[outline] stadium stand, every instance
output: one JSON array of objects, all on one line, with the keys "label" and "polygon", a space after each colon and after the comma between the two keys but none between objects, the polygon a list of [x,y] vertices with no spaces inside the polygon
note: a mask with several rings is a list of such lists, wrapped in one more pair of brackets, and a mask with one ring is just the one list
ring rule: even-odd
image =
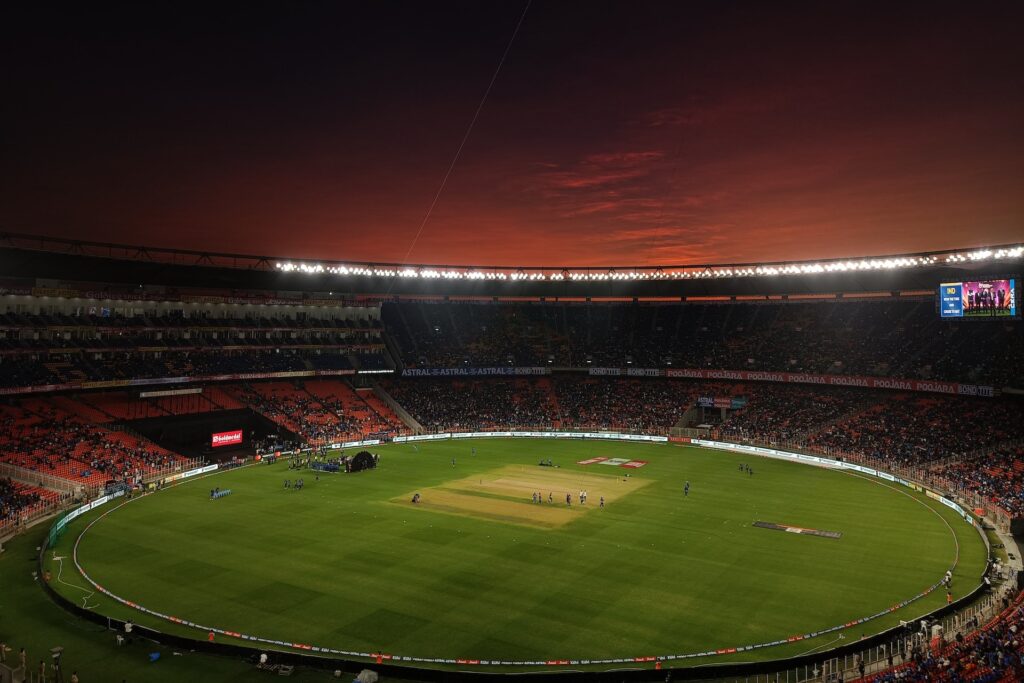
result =
[{"label": "stadium stand", "polygon": [[993,450],[983,449],[981,453],[969,458],[942,465],[933,471],[936,477],[941,478],[950,490],[974,494],[1006,511],[1012,517],[1024,516],[1024,448],[1017,446],[1004,446]]},{"label": "stadium stand", "polygon": [[1020,633],[1024,623],[1024,605],[1020,596],[993,620],[977,630],[965,634],[957,633],[949,642],[934,648],[916,647],[909,653],[908,661],[861,679],[869,683],[922,682],[943,682],[1010,683],[1024,679],[1024,636]]},{"label": "stadium stand", "polygon": [[650,434],[664,434],[692,406],[698,386],[687,382],[632,380],[614,380],[603,378],[564,377],[554,379],[553,384],[558,407],[558,421],[561,427],[592,431],[603,430]]},{"label": "stadium stand", "polygon": [[204,388],[204,395],[216,408],[220,409],[229,410],[243,408],[244,404],[239,401],[227,391],[216,385]]},{"label": "stadium stand", "polygon": [[945,396],[915,396],[898,393],[880,393],[872,397],[874,405],[836,424],[827,427],[809,439],[809,445],[822,449],[864,454],[902,465],[915,465],[955,457],[962,457],[979,449],[992,448],[1006,441],[1024,438],[1024,425],[1020,420],[1020,407],[1016,401],[983,401],[969,398]]},{"label": "stadium stand", "polygon": [[[70,402],[72,410],[92,411],[81,415],[97,423],[112,420],[120,421],[176,415],[198,414],[243,406],[215,386],[198,393],[142,398],[135,392],[114,392],[92,393],[78,396],[78,400]],[[219,401],[213,400],[214,395]]]},{"label": "stadium stand", "polygon": [[383,426],[385,430],[392,430],[400,434],[409,430],[396,413],[380,399],[375,394],[372,389],[365,388],[356,390],[357,394],[367,406],[383,420]]},{"label": "stadium stand", "polygon": [[184,459],[140,437],[121,431],[107,429],[101,424],[90,423],[80,415],[83,411],[72,412],[66,409],[67,399],[58,403],[48,399],[22,400],[18,406],[5,406],[3,414],[4,433],[0,436],[0,461],[90,486],[99,486],[111,481],[122,481],[133,483],[148,474],[173,467]]},{"label": "stadium stand", "polygon": [[67,495],[41,487],[25,484],[8,478],[0,478],[0,530],[8,523],[15,522],[23,516],[29,516],[35,512],[43,509],[49,505],[60,502]]},{"label": "stadium stand", "polygon": [[222,306],[161,303],[155,312],[138,308],[112,309],[106,304],[90,299],[88,306],[65,303],[61,311],[52,312],[53,303],[36,303],[41,313],[0,312],[0,387],[15,387],[167,377],[317,370],[353,373],[357,364],[368,369],[386,369],[391,367],[383,353],[380,321],[370,317],[371,307],[321,306],[284,315],[278,309],[264,306]]},{"label": "stadium stand", "polygon": [[362,439],[371,434],[396,434],[400,428],[390,422],[369,405],[345,382],[332,380],[311,380],[303,384],[286,382],[272,382],[226,387],[225,391],[231,393],[239,403],[249,406],[264,416],[299,436],[305,444],[315,446]]},{"label": "stadium stand", "polygon": [[[391,367],[389,363],[387,354],[382,349],[376,352],[364,352],[356,353],[355,356],[357,367],[362,370],[387,370]],[[322,369],[335,369],[323,367]]]},{"label": "stadium stand", "polygon": [[[111,421],[115,418],[111,413],[106,412],[87,403],[88,399],[76,400],[69,396],[57,395],[50,399],[51,404],[67,413],[78,417],[85,421],[100,424],[106,423]],[[94,400],[100,398],[95,395]]]},{"label": "stadium stand", "polygon": [[[183,376],[211,376],[257,372],[389,370],[397,364],[415,368],[492,367],[678,367],[853,375],[1011,385],[1024,378],[1024,358],[1011,350],[1024,346],[1021,326],[1008,322],[951,326],[937,317],[931,296],[906,299],[633,304],[513,303],[385,303],[380,309],[383,321],[365,317],[315,319],[269,313],[264,317],[214,317],[214,309],[156,315],[44,315],[7,313],[0,316],[0,386],[9,387]],[[392,337],[399,356],[392,359],[385,342]]]},{"label": "stadium stand", "polygon": [[510,380],[502,379],[471,381],[439,379],[427,379],[412,381],[388,381],[382,383],[386,390],[423,425],[432,431],[483,431],[513,428],[545,429],[553,426],[554,420],[550,405],[550,393],[529,380]]},{"label": "stadium stand", "polygon": [[735,411],[720,428],[720,435],[727,438],[774,442],[789,442],[800,441],[810,434],[870,401],[869,395],[860,390],[840,388],[816,388],[797,386],[780,387],[773,385],[750,384],[731,388],[733,394],[747,396],[749,403],[744,409]]},{"label": "stadium stand", "polygon": [[356,428],[348,433],[348,438],[363,438],[372,434],[394,434],[400,430],[400,420],[396,420],[397,424],[388,421],[388,418],[366,401],[363,394],[356,391],[343,380],[312,380],[304,383],[305,390],[323,403],[335,409],[339,415],[347,415]]},{"label": "stadium stand", "polygon": [[939,319],[932,298],[889,301],[713,303],[627,305],[538,304],[404,303],[383,305],[383,318],[408,367],[512,366],[597,367],[679,367],[760,370],[894,377],[992,383],[999,386],[1024,377],[1024,358],[1011,350],[1024,346],[1019,324],[949,325]]}]

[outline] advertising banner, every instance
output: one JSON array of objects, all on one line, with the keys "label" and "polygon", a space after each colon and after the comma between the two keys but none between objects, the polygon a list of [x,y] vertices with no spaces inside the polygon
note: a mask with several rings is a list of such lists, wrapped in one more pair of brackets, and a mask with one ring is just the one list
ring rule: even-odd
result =
[{"label": "advertising banner", "polygon": [[90,502],[71,511],[57,522],[54,527],[55,531],[60,531],[65,525],[84,513],[100,506],[113,499],[123,495],[124,491],[120,490],[112,494],[99,497]]},{"label": "advertising banner", "polygon": [[396,443],[411,442],[432,440],[447,439],[451,437],[451,433],[440,433],[436,434],[428,434],[408,436],[399,436],[394,438],[392,441]]},{"label": "advertising banner", "polygon": [[171,475],[162,480],[167,483],[195,476],[216,470],[219,466],[216,464],[212,464],[184,472]]},{"label": "advertising banner", "polygon": [[74,387],[70,384],[62,384],[58,385],[41,385],[25,387],[10,387],[0,388],[0,395],[14,395],[38,393],[45,393],[66,390]]},{"label": "advertising banner", "polygon": [[844,375],[825,375],[801,373],[698,369],[669,369],[664,372],[667,377],[674,378],[749,381],[760,381],[837,386],[851,386],[867,388],[928,392],[959,395],[994,396],[994,389],[990,386],[965,384],[950,382]]},{"label": "advertising banner", "polygon": [[383,442],[379,439],[372,439],[368,440],[352,441],[337,443],[332,443],[327,447],[334,450],[355,447],[360,447],[378,445]]},{"label": "advertising banner", "polygon": [[550,374],[550,368],[537,367],[464,367],[462,368],[407,368],[402,371],[402,376],[411,377],[478,376],[517,376],[546,375]]},{"label": "advertising banner", "polygon": [[659,377],[664,375],[664,370],[652,368],[628,368],[626,371],[627,376]]},{"label": "advertising banner", "polygon": [[211,446],[215,448],[232,445],[237,445],[243,443],[243,430],[240,429],[211,434]]},{"label": "advertising banner", "polygon": [[[591,376],[662,376],[673,378],[748,381],[761,381],[886,389],[988,397],[996,395],[993,386],[938,381],[844,375],[823,375],[799,373],[704,369],[596,368],[587,368]],[[42,393],[78,389],[118,388],[140,386],[178,384],[203,381],[210,382],[353,375],[358,371],[352,369],[338,370],[309,370],[280,372],[242,373],[119,380],[73,382],[63,384],[0,388],[0,395],[16,395]],[[542,376],[551,374],[551,369],[546,367],[483,367],[479,368],[410,368],[402,371],[402,377],[427,377]],[[742,399],[734,399],[729,408],[742,408]],[[392,372],[388,371],[361,371],[362,374]]]},{"label": "advertising banner", "polygon": [[747,403],[746,397],[727,397],[699,396],[696,403],[699,407],[737,409],[744,407]]},{"label": "advertising banner", "polygon": [[484,438],[499,438],[503,437],[524,438],[587,439],[604,440],[619,440],[658,443],[666,443],[669,439],[665,436],[629,434],[609,432],[553,432],[501,431],[494,432],[467,432],[445,433],[395,437],[392,442],[399,443],[443,439]]}]

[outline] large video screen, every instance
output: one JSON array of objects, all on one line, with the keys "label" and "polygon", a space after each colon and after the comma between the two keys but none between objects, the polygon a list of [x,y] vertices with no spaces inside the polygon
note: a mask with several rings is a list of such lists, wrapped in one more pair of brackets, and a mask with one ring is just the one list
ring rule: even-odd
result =
[{"label": "large video screen", "polygon": [[241,444],[243,441],[243,430],[239,429],[230,431],[212,434],[211,441],[211,447],[218,447]]},{"label": "large video screen", "polygon": [[1015,279],[998,279],[992,280],[976,281],[941,284],[939,290],[940,312],[941,318],[998,318],[1017,317],[1015,289]]}]

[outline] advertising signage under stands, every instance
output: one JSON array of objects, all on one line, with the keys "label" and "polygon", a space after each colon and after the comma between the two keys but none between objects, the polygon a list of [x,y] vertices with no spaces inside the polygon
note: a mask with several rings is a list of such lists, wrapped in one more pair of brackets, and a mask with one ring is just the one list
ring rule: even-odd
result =
[{"label": "advertising signage under stands", "polygon": [[237,445],[243,443],[243,429],[229,431],[212,434],[211,441],[211,446],[215,448],[231,445]]}]

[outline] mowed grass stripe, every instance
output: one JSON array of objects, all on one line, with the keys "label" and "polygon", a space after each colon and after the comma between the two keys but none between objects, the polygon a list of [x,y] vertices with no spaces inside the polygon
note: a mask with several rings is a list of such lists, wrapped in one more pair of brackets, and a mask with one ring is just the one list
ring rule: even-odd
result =
[{"label": "mowed grass stripe", "polygon": [[[381,447],[381,469],[356,475],[313,476],[291,472],[282,464],[247,468],[179,487],[125,506],[96,525],[82,543],[81,561],[106,588],[157,610],[269,637],[351,649],[382,650],[425,656],[505,659],[588,658],[683,652],[772,640],[827,627],[878,611],[933,584],[953,559],[951,532],[929,508],[874,483],[807,466],[694,449],[639,444],[481,440]],[[589,489],[588,511],[555,528],[500,523],[472,514],[439,514],[412,509],[405,495],[433,487],[459,489],[467,481],[505,470],[529,483],[551,474],[535,462],[548,456],[563,466],[555,472],[576,490]],[[943,508],[963,547],[954,589],[966,591],[984,565],[984,551],[973,529]],[[841,540],[784,534],[750,526],[756,519],[843,532]],[[575,461],[598,455],[647,460],[650,464],[625,479],[626,470],[576,466]],[[605,510],[595,509],[597,483],[619,488]],[[223,500],[208,501],[210,483],[235,491]],[[283,490],[283,478],[304,477],[305,491]],[[782,646],[755,656],[781,656],[793,650]],[[738,463],[751,462],[754,477],[738,472]],[[868,626],[872,631],[900,618],[896,615]],[[945,598],[932,595],[915,614]],[[685,480],[691,481],[690,496],[682,496]],[[521,508],[531,509],[528,492]]]}]

